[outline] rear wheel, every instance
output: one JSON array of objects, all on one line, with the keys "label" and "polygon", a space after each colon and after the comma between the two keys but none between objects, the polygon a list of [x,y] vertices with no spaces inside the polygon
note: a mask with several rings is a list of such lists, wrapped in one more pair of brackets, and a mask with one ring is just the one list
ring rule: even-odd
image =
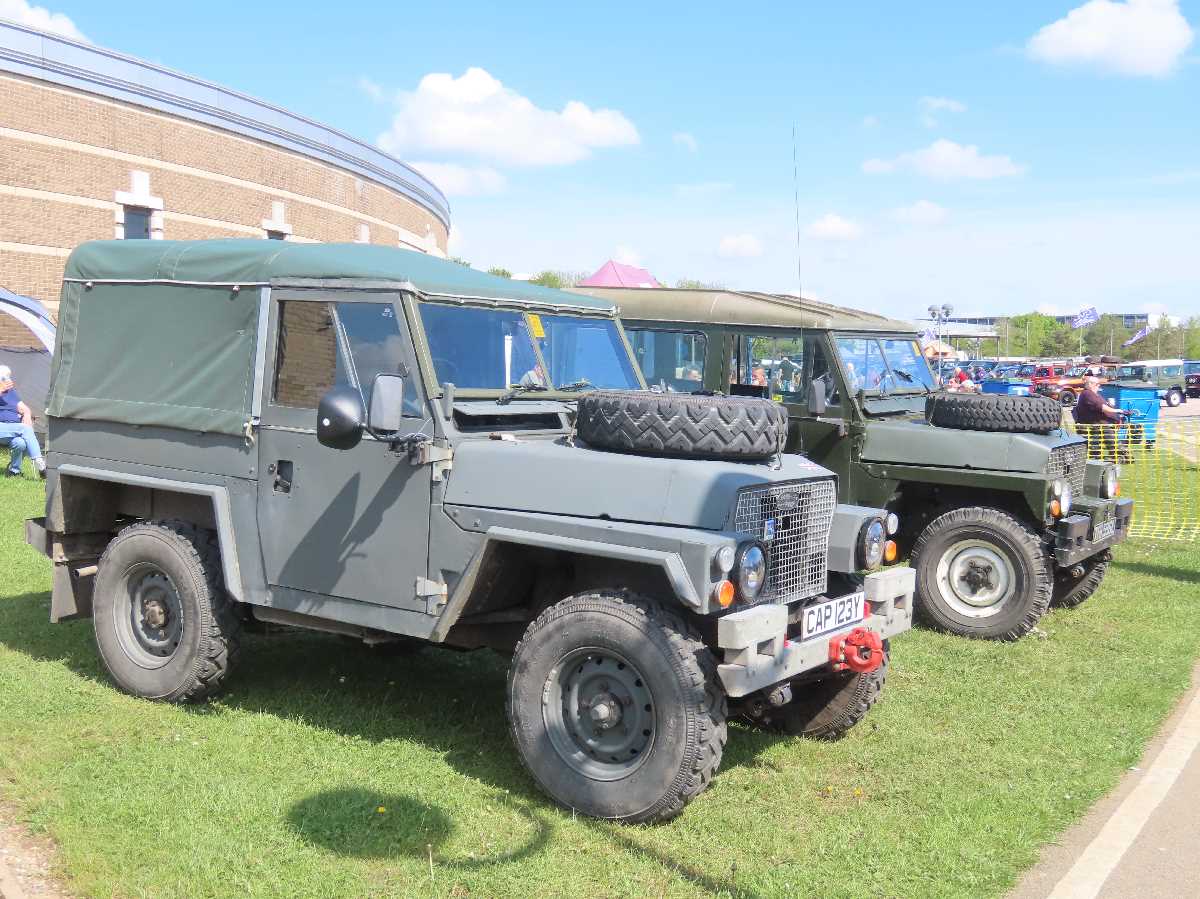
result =
[{"label": "rear wheel", "polygon": [[1052,602],[1055,607],[1072,608],[1081,604],[1096,592],[1103,580],[1112,557],[1111,552],[1107,550],[1085,561],[1078,566],[1081,571],[1073,574],[1073,568],[1064,568],[1056,571]]},{"label": "rear wheel", "polygon": [[177,702],[196,701],[219,690],[233,665],[238,651],[241,624],[223,587],[216,535],[181,521],[143,521],[124,528],[109,545],[100,559],[95,583],[93,612],[96,641],[104,664],[119,687],[130,694],[150,699]]},{"label": "rear wheel", "polygon": [[718,768],[726,740],[726,699],[717,679],[715,659],[686,620],[655,601],[623,591],[603,591],[572,596],[549,608],[530,625],[515,650],[509,674],[508,711],[511,734],[521,759],[541,788],[560,805],[591,816],[635,823],[669,821],[706,788]]},{"label": "rear wheel", "polygon": [[1166,395],[1166,403],[1172,408],[1180,406],[1184,400],[1183,392],[1176,388],[1171,388]]},{"label": "rear wheel", "polygon": [[1034,529],[1003,510],[983,507],[964,507],[947,512],[930,522],[915,543],[911,564],[917,573],[916,612],[923,621],[938,629],[964,636],[992,639],[1015,640],[1029,632],[1046,611],[1050,601],[1052,583],[1050,561],[1039,535]]}]

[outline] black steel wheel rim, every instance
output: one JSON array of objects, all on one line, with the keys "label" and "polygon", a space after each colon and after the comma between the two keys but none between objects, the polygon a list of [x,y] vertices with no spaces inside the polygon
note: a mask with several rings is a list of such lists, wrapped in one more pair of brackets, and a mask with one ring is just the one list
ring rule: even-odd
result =
[{"label": "black steel wheel rim", "polygon": [[596,781],[615,781],[631,775],[646,761],[655,738],[656,702],[642,673],[624,656],[608,648],[585,647],[569,651],[549,673],[543,693],[543,716],[550,743],[562,761],[579,774]]},{"label": "black steel wheel rim", "polygon": [[178,588],[168,574],[152,563],[140,563],[130,567],[124,574],[118,587],[113,613],[120,646],[130,660],[142,667],[152,669],[163,667],[173,658],[183,640],[184,630],[183,604]]}]

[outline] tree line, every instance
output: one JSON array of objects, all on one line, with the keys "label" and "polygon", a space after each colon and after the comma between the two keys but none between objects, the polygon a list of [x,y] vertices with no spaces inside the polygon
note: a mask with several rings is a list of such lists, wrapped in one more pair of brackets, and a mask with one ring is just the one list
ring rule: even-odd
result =
[{"label": "tree line", "polygon": [[[1034,312],[997,320],[995,327],[998,337],[982,339],[979,352],[983,356],[1072,357],[1082,355],[1113,355],[1132,361],[1156,358],[1171,358],[1200,359],[1200,317],[1192,317],[1177,326],[1164,319],[1143,338],[1129,347],[1122,347],[1123,343],[1133,337],[1138,329],[1126,328],[1122,315],[1102,315],[1096,323],[1077,330],[1045,314]],[[963,349],[974,349],[974,339],[955,340],[961,344]]]}]

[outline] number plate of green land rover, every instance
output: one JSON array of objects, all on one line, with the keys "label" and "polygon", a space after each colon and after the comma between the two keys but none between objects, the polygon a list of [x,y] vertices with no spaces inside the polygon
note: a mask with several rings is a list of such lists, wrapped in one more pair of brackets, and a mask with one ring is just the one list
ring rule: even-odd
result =
[{"label": "number plate of green land rover", "polygon": [[1117,522],[1113,519],[1101,523],[1095,526],[1092,538],[1094,543],[1114,537]]},{"label": "number plate of green land rover", "polygon": [[864,614],[865,592],[859,592],[842,597],[825,601],[805,608],[803,612],[801,640],[805,640],[835,631],[852,623],[861,623]]}]

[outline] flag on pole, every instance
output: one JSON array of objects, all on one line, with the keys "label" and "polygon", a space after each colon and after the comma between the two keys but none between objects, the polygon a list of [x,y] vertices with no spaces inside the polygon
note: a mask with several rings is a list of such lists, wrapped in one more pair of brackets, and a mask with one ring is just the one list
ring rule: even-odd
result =
[{"label": "flag on pole", "polygon": [[1078,329],[1094,324],[1099,321],[1100,316],[1097,310],[1094,306],[1082,306],[1077,316],[1072,319],[1072,329]]},{"label": "flag on pole", "polygon": [[937,336],[933,329],[928,327],[924,329],[922,336],[922,341],[926,344],[932,344],[937,340]]},{"label": "flag on pole", "polygon": [[1129,339],[1122,344],[1123,347],[1128,347],[1140,341],[1149,335],[1152,329],[1149,325],[1141,329]]}]

